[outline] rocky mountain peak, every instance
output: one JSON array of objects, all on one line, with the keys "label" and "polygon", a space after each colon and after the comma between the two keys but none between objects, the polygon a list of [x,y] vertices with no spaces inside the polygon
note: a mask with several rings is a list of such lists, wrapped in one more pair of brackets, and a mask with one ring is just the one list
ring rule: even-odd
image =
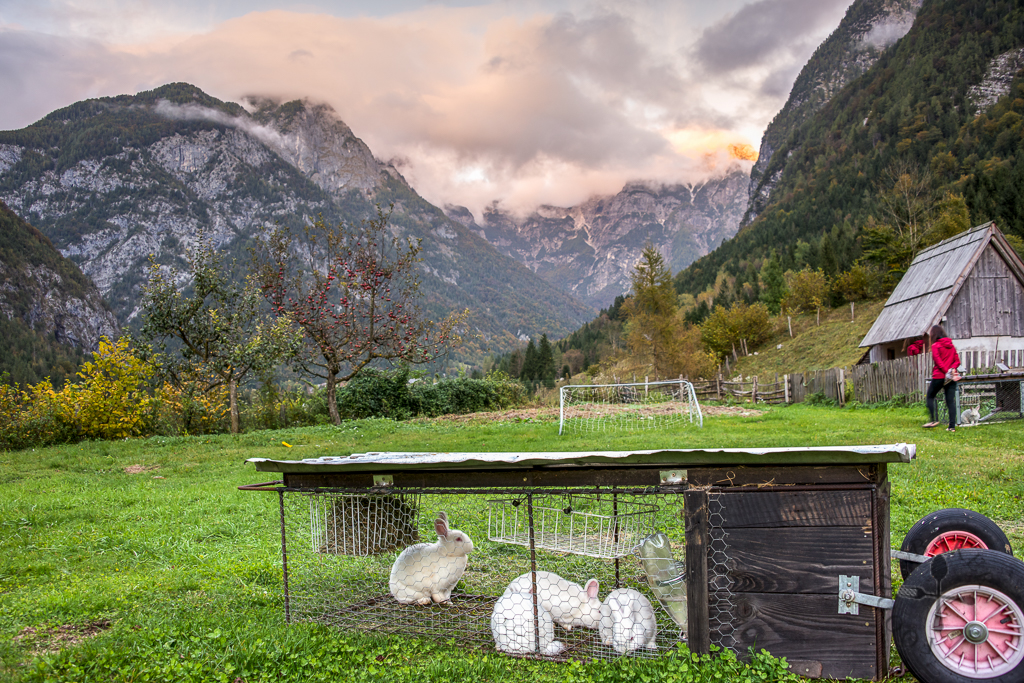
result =
[{"label": "rocky mountain peak", "polygon": [[298,100],[281,103],[268,98],[250,97],[244,101],[253,109],[252,118],[269,127],[275,134],[267,135],[264,140],[271,148],[321,188],[334,195],[355,189],[367,192],[377,189],[381,184],[382,164],[375,159],[371,151],[340,118],[335,110],[329,104]]},{"label": "rocky mountain peak", "polygon": [[644,247],[650,243],[661,251],[672,271],[683,268],[735,234],[746,205],[747,173],[736,165],[722,176],[693,184],[665,184],[649,181],[628,182],[616,195],[595,196],[573,207],[541,206],[525,216],[517,216],[494,203],[486,209],[479,224],[465,207],[449,206],[444,209],[449,217],[474,231],[504,253],[518,260],[552,284],[597,308],[606,307],[631,288],[630,274]]}]

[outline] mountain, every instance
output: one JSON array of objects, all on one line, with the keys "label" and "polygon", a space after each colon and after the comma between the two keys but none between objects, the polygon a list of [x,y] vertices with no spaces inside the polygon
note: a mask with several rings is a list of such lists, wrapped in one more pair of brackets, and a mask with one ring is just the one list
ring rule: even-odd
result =
[{"label": "mountain", "polygon": [[470,307],[472,335],[460,352],[466,358],[511,348],[521,335],[563,336],[593,315],[594,310],[552,286],[420,197],[394,168],[375,159],[371,151],[327,105],[253,97],[240,104],[219,101],[191,85],[178,83],[130,96],[108,97],[80,102],[54,112],[22,130],[0,132],[0,199],[46,234],[58,249],[91,277],[123,323],[136,317],[150,257],[160,263],[184,266],[184,251],[203,233],[242,262],[257,231],[278,223],[298,228],[313,216],[356,224],[375,215],[375,205],[394,206],[390,224],[395,233],[422,239],[422,290],[427,309],[436,316]]},{"label": "mountain", "polygon": [[881,198],[894,196],[893,171],[917,182],[922,202],[935,204],[948,193],[963,196],[972,226],[994,219],[1006,234],[1024,237],[1024,76],[1024,8],[1018,3],[995,0],[930,0],[923,3],[908,34],[886,49],[864,74],[851,81],[794,130],[774,153],[765,173],[778,179],[769,200],[757,218],[708,256],[676,275],[677,290],[696,294],[714,283],[720,271],[736,276],[756,270],[772,249],[779,249],[794,267],[822,265],[819,246],[839,233],[861,235],[864,225],[889,219]]},{"label": "mountain", "polygon": [[857,0],[848,9],[839,26],[817,49],[796,78],[785,106],[773,119],[763,134],[758,157],[750,173],[749,203],[741,224],[746,225],[764,210],[779,179],[783,162],[774,155],[800,126],[848,83],[866,72],[877,60],[885,48],[894,43],[909,31],[923,0]]},{"label": "mountain", "polygon": [[3,339],[4,353],[0,355],[0,373],[8,372],[17,384],[36,383],[49,376],[57,386],[76,371],[84,352],[97,350],[100,337],[118,338],[118,326],[114,315],[106,306],[97,288],[73,263],[63,257],[43,234],[17,216],[0,201],[0,335]]},{"label": "mountain", "polygon": [[645,245],[649,243],[658,248],[673,271],[683,268],[735,233],[746,204],[747,174],[736,166],[722,177],[695,184],[664,185],[651,182],[628,183],[617,195],[595,197],[575,207],[542,206],[525,217],[518,217],[495,206],[486,210],[479,224],[464,207],[446,206],[447,214],[485,239],[503,253],[523,263],[551,284],[596,308],[604,308],[630,289],[630,274]]}]

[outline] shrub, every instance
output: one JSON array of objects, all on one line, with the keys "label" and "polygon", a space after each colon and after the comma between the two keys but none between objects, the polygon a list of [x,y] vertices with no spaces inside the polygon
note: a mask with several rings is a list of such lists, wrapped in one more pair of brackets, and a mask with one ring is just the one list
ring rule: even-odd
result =
[{"label": "shrub", "polygon": [[93,353],[93,361],[84,363],[79,372],[81,383],[66,382],[60,391],[55,391],[48,378],[21,391],[5,382],[10,378],[5,375],[3,388],[0,392],[0,447],[15,448],[73,442],[86,438],[108,439],[142,435],[148,431],[152,407],[146,388],[153,369],[132,353],[125,338],[113,343],[103,336],[100,341],[99,350]]},{"label": "shrub", "polygon": [[473,379],[465,376],[444,379],[437,382],[413,381],[408,367],[396,371],[366,370],[338,390],[338,406],[340,414],[347,419],[360,419],[374,417],[400,420],[419,415],[430,417],[447,414],[460,414],[508,408],[525,402],[527,398],[525,387],[502,372],[493,372],[483,379]]},{"label": "shrub", "polygon": [[372,417],[380,417],[401,420],[414,416],[418,411],[409,389],[410,369],[405,367],[395,371],[385,371],[371,368],[367,368],[337,391],[337,401],[339,413],[343,419],[360,419]]},{"label": "shrub", "polygon": [[156,432],[165,435],[193,435],[223,432],[228,429],[229,400],[227,385],[218,384],[204,391],[201,387],[209,386],[206,380],[194,375],[188,375],[179,378],[177,385],[168,383],[162,385],[157,391]]},{"label": "shrub", "polygon": [[76,385],[66,384],[62,391],[64,403],[72,405],[75,410],[74,417],[84,438],[111,439],[139,436],[149,431],[152,400],[148,393],[148,384],[153,372],[152,366],[136,357],[129,348],[128,338],[123,338],[113,344],[103,336],[93,361],[84,363],[78,371],[83,382]]}]

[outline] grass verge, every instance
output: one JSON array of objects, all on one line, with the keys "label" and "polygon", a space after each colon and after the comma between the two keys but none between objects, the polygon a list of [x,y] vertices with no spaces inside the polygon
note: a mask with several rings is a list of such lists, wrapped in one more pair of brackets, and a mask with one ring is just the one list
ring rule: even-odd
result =
[{"label": "grass verge", "polygon": [[284,624],[275,497],[237,491],[236,486],[267,480],[244,461],[248,457],[301,458],[375,450],[524,451],[655,448],[803,446],[916,442],[919,459],[910,465],[891,465],[893,545],[924,514],[943,507],[968,507],[996,519],[1019,550],[1024,542],[1024,423],[1011,422],[949,432],[921,429],[923,409],[853,407],[845,409],[799,405],[764,410],[751,415],[722,415],[707,419],[704,430],[686,427],[640,433],[557,437],[557,420],[518,416],[508,420],[356,421],[345,425],[208,437],[96,442],[0,454],[0,677],[12,681],[292,681],[352,679],[390,681],[625,681],[765,681],[789,679],[776,660],[760,656],[747,665],[728,654],[698,661],[683,649],[658,661],[572,664],[520,661],[442,643],[400,638],[375,638],[307,624]]}]

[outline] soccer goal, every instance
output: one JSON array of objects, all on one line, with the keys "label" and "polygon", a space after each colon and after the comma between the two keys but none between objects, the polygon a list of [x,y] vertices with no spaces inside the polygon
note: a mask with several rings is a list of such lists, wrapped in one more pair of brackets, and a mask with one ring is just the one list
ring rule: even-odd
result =
[{"label": "soccer goal", "polygon": [[567,385],[560,388],[560,435],[568,430],[576,433],[597,432],[609,430],[629,431],[660,428],[675,424],[696,424],[702,427],[703,417],[692,383],[681,380],[595,385]]}]

